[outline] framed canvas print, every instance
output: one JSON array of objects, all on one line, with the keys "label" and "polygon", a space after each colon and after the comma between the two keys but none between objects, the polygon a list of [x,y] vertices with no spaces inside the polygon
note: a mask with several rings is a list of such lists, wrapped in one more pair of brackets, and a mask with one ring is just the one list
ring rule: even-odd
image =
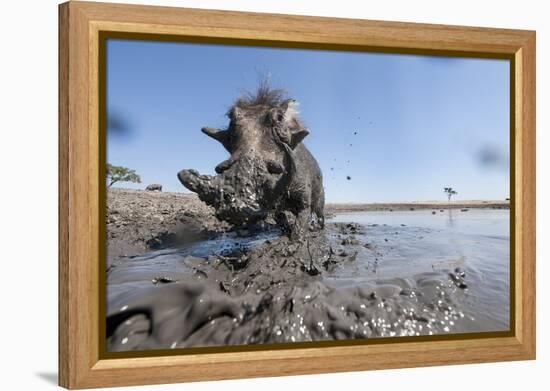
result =
[{"label": "framed canvas print", "polygon": [[60,250],[59,261],[60,386],[81,388],[530,359],[535,357],[535,32],[528,31],[80,2],[59,5]]}]

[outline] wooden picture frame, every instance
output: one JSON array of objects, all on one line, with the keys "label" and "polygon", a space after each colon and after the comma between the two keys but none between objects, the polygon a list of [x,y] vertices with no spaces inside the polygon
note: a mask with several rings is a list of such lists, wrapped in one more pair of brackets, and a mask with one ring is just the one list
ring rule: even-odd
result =
[{"label": "wooden picture frame", "polygon": [[[533,31],[328,18],[70,1],[59,6],[59,384],[67,389],[166,383],[191,381],[303,374],[530,359],[535,359],[535,35]],[[511,310],[513,314],[512,330],[508,334],[470,338],[425,339],[416,337],[384,343],[348,344],[320,346],[300,345],[267,349],[223,350],[143,357],[110,358],[103,356],[99,345],[102,340],[100,288],[104,272],[99,261],[105,255],[100,234],[104,218],[102,194],[105,153],[101,137],[102,115],[100,62],[104,55],[99,42],[108,34],[137,34],[160,40],[179,40],[364,51],[503,58],[511,60],[511,130],[512,138],[511,207],[512,235],[511,257],[514,261],[510,274],[512,281]]]}]

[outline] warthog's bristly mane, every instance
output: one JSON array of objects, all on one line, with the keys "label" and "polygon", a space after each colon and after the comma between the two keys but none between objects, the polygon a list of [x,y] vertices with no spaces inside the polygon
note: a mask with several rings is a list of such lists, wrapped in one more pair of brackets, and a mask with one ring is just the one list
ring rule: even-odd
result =
[{"label": "warthog's bristly mane", "polygon": [[267,82],[261,82],[256,91],[252,92],[249,91],[238,97],[232,106],[228,110],[227,115],[231,116],[233,109],[237,107],[245,110],[262,111],[279,106],[289,99],[287,92],[283,89],[272,89]]},{"label": "warthog's bristly mane", "polygon": [[248,91],[236,99],[234,103],[229,109],[226,114],[230,119],[233,117],[235,107],[249,113],[258,115],[267,114],[273,109],[278,108],[283,109],[285,126],[295,129],[299,129],[305,126],[299,118],[299,111],[297,110],[298,102],[290,98],[286,90],[282,89],[277,89],[271,88],[268,82],[263,81],[259,85],[256,91],[252,92]]}]

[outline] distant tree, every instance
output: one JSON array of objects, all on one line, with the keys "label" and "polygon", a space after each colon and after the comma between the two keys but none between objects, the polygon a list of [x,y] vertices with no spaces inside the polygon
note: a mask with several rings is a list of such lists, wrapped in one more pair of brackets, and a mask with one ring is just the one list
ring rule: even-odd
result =
[{"label": "distant tree", "polygon": [[449,203],[450,201],[452,196],[458,194],[452,187],[445,187],[444,190],[444,194],[445,192],[448,198]]},{"label": "distant tree", "polygon": [[119,182],[124,182],[141,183],[141,179],[139,175],[134,170],[121,166],[115,166],[108,163],[107,166],[107,178],[109,182],[108,187],[111,187],[114,183]]}]

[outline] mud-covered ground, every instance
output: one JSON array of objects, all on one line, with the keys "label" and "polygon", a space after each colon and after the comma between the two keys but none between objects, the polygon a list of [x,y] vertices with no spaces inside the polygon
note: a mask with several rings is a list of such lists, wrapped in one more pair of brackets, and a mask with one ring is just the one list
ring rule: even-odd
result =
[{"label": "mud-covered ground", "polygon": [[[507,237],[499,234],[452,232],[438,228],[437,222],[453,222],[453,215],[425,210],[426,218],[435,219],[433,225],[418,224],[408,216],[397,215],[389,224],[368,223],[362,216],[336,216],[322,232],[312,232],[301,243],[292,243],[275,228],[258,233],[235,232],[215,220],[211,210],[191,195],[118,190],[109,192],[109,218],[118,211],[118,226],[111,220],[108,226],[110,266],[107,272],[107,323],[108,349],[114,351],[242,344],[288,342],[503,330],[508,328]],[[475,213],[455,211],[454,222],[465,216],[475,220]]]},{"label": "mud-covered ground", "polygon": [[106,218],[107,228],[108,266],[123,258],[142,254],[148,251],[179,245],[194,241],[208,238],[227,229],[228,225],[215,218],[213,209],[199,200],[197,195],[193,193],[175,193],[112,188],[108,190],[107,199],[107,214]]},{"label": "mud-covered ground", "polygon": [[[215,218],[213,208],[200,201],[196,193],[176,193],[113,188],[108,190],[107,201],[107,231],[109,264],[122,258],[141,254],[148,251],[180,245],[201,239],[206,239],[230,229],[230,225]],[[424,203],[346,204],[326,204],[325,213],[329,218],[339,213],[362,211],[389,211],[429,209],[436,211],[450,208],[459,209],[472,208],[509,209],[509,201],[434,202]]]}]

